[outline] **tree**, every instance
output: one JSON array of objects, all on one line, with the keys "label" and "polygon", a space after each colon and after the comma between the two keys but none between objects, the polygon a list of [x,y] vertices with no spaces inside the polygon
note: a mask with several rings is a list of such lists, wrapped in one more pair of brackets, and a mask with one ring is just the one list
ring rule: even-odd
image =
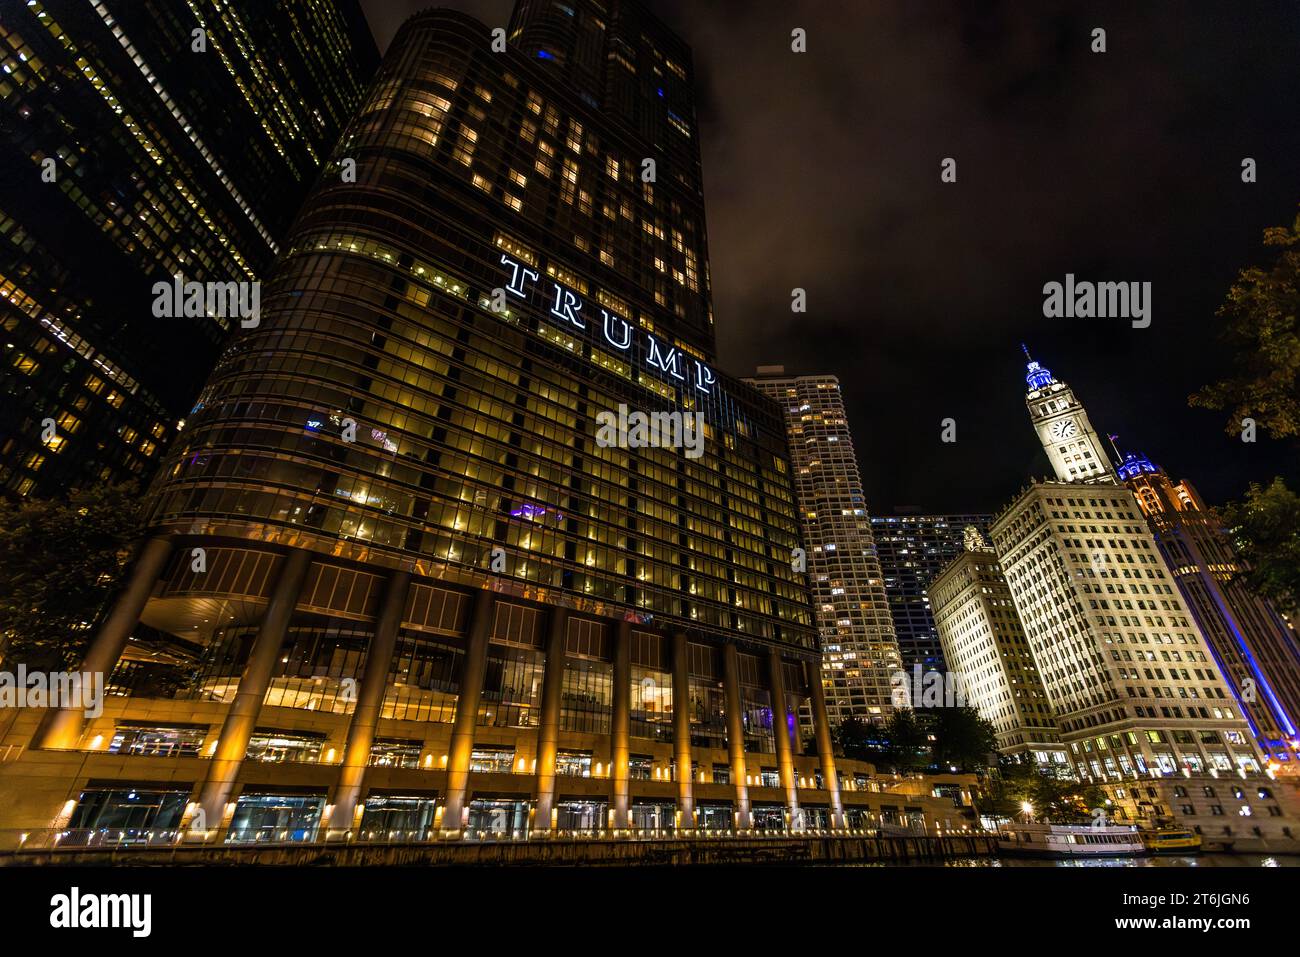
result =
[{"label": "tree", "polygon": [[1032,761],[1018,761],[1004,757],[999,762],[997,773],[991,777],[986,786],[982,806],[987,816],[999,819],[1010,820],[1023,813],[1024,802],[1032,803],[1037,794],[1037,782],[1042,773]]},{"label": "tree", "polygon": [[998,776],[990,782],[984,802],[985,813],[990,816],[1010,820],[1023,817],[1025,802],[1031,806],[1033,819],[1039,822],[1061,824],[1093,823],[1094,809],[1106,806],[1104,792],[1098,787],[1064,779],[1028,760],[1019,762],[1005,760],[1000,763]]},{"label": "tree", "polygon": [[95,621],[113,595],[131,554],[131,546],[139,533],[141,509],[135,483],[72,490],[66,498],[0,503],[0,609],[0,650],[7,665],[22,663],[33,669],[57,670],[75,668],[83,658]]},{"label": "tree", "polygon": [[885,731],[882,727],[851,715],[833,729],[833,737],[839,750],[845,757],[879,766],[891,763],[891,758]]},{"label": "tree", "polygon": [[931,763],[929,733],[911,709],[898,709],[893,712],[881,733],[885,741],[884,751],[887,762],[899,770],[911,770],[927,767]]},{"label": "tree", "polygon": [[1300,325],[1296,324],[1300,306],[1300,215],[1289,227],[1270,227],[1263,232],[1265,245],[1283,248],[1276,260],[1269,268],[1253,267],[1242,269],[1216,314],[1227,321],[1221,338],[1233,355],[1233,369],[1229,375],[1201,389],[1188,399],[1192,406],[1231,411],[1225,430],[1234,436],[1241,435],[1243,418],[1251,417],[1262,431],[1278,439],[1300,436]]},{"label": "tree", "polygon": [[[1201,389],[1189,398],[1190,405],[1232,411],[1225,430],[1235,436],[1242,434],[1242,419],[1250,417],[1263,432],[1277,439],[1300,437],[1300,250],[1300,219],[1298,215],[1290,227],[1272,227],[1264,231],[1264,243],[1281,249],[1272,266],[1242,269],[1217,314],[1228,322],[1221,337],[1233,356],[1233,373]],[[1242,576],[1251,588],[1294,616],[1300,603],[1300,502],[1278,477],[1266,489],[1252,483],[1243,502],[1229,504],[1221,513],[1238,549],[1251,568]]]},{"label": "tree", "polygon": [[1094,809],[1105,806],[1105,796],[1101,789],[1094,785],[1087,785],[1040,773],[1034,784],[1033,794],[1030,799],[1036,820],[1059,824],[1091,823],[1094,819]]},{"label": "tree", "polygon": [[924,723],[934,740],[931,747],[934,762],[944,768],[955,767],[963,771],[971,771],[988,766],[988,756],[996,751],[996,738],[994,726],[979,715],[976,709],[969,707],[941,707],[920,712]]},{"label": "tree", "polygon": [[1243,574],[1243,579],[1258,595],[1268,598],[1294,618],[1300,613],[1300,497],[1289,489],[1282,478],[1275,478],[1266,489],[1257,483],[1251,484],[1243,501],[1230,503],[1219,511],[1236,549],[1249,567]]}]

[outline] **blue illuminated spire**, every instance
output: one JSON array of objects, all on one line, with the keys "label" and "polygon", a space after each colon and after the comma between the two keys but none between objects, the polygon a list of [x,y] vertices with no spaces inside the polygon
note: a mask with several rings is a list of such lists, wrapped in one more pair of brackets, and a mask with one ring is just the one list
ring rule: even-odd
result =
[{"label": "blue illuminated spire", "polygon": [[1022,348],[1028,363],[1026,381],[1031,392],[1039,390],[1055,381],[1050,371],[1040,366],[1038,362],[1032,360],[1026,346],[1022,342]]},{"label": "blue illuminated spire", "polygon": [[1121,483],[1142,474],[1156,474],[1160,473],[1160,468],[1142,453],[1122,453],[1117,445],[1118,435],[1108,435],[1120,464],[1115,468]]}]

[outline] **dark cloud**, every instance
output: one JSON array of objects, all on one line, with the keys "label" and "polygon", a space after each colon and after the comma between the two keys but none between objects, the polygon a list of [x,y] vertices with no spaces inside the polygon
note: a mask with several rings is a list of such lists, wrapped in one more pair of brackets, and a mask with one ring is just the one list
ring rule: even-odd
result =
[{"label": "dark cloud", "polygon": [[[1290,221],[1300,200],[1297,59],[1300,11],[1293,3],[1112,3],[793,0],[760,2],[647,1],[694,48],[720,364],[743,375],[760,363],[784,363],[791,372],[831,372],[842,378],[872,510],[908,504],[949,512],[996,507],[1029,477],[1047,472],[1024,410],[1021,341],[1081,394],[1099,431],[1116,432],[1216,500],[1236,496],[1248,481],[1295,469],[1295,454],[1265,442],[1252,446],[1227,439],[1218,414],[1186,408],[1186,396],[1224,369],[1213,314],[1239,267],[1261,260],[1263,227]],[[1153,282],[1153,323],[1145,330],[1114,320],[1043,319],[1041,285],[1068,272],[1083,278]],[[404,16],[425,4],[375,1],[366,6],[382,46]],[[452,4],[488,22],[506,22],[509,1]],[[1242,185],[1238,170],[1244,155],[1259,161],[1259,183]],[[808,291],[809,313],[793,316],[788,306],[794,286]],[[959,163],[957,184],[941,184],[938,164],[949,155]],[[958,444],[940,444],[940,419],[958,419]],[[1089,52],[1092,28],[1106,28],[1108,53]],[[792,28],[807,30],[808,53],[790,52]]]}]

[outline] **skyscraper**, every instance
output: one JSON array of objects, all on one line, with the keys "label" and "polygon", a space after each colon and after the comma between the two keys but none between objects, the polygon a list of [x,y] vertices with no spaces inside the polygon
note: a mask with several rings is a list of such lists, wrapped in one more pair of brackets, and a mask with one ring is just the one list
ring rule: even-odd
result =
[{"label": "skyscraper", "polygon": [[1200,774],[1259,769],[1259,759],[1246,723],[1187,604],[1179,592],[1131,491],[1116,481],[1110,462],[1073,391],[1032,359],[1028,366],[1026,402],[1033,424],[1057,471],[1056,481],[1032,482],[993,521],[992,539],[1074,768],[1084,780],[1109,781],[1140,775]]},{"label": "skyscraper", "polygon": [[901,663],[854,448],[838,380],[833,376],[785,376],[783,366],[759,367],[757,378],[745,380],[781,404],[788,433],[809,576],[822,649],[822,673],[833,723],[851,716],[877,722],[888,716],[893,705],[892,691]]},{"label": "skyscraper", "polygon": [[[78,830],[125,799],[111,776],[87,780],[75,748],[131,750],[164,740],[179,758],[153,759],[154,799],[215,840],[249,841],[290,819],[294,835],[544,833],[560,830],[771,829],[861,824],[871,794],[850,795],[842,807],[807,587],[795,563],[800,521],[781,408],[715,368],[689,49],[635,4],[576,1],[565,6],[519,5],[503,50],[486,26],[460,13],[432,9],[405,22],[290,234],[265,292],[260,325],[237,334],[209,380],[152,493],[151,538],[83,667],[107,673],[122,696],[89,725],[72,709],[53,714],[34,737],[44,790],[28,781],[28,803],[81,794],[60,823]],[[162,703],[141,691],[150,664],[132,651],[137,622],[204,648],[181,695]],[[602,420],[649,413],[703,438],[703,445],[602,437]],[[574,72],[579,59],[607,81]]]},{"label": "skyscraper", "polygon": [[0,10],[0,270],[0,322],[6,347],[0,391],[0,495],[51,494],[77,484],[149,477],[180,427],[233,322],[210,311],[159,319],[151,309],[157,281],[250,282],[266,274],[292,219],[379,59],[356,0],[286,3],[142,0],[13,0]]},{"label": "skyscraper", "polygon": [[964,552],[963,535],[965,527],[973,526],[986,538],[992,517],[985,514],[947,515],[897,514],[872,516],[872,530],[904,669],[910,676],[918,666],[924,672],[945,670],[946,665],[928,590],[935,577],[954,559]]},{"label": "skyscraper", "polygon": [[1194,487],[1185,480],[1175,484],[1165,471],[1143,455],[1129,452],[1118,467],[1119,478],[1132,490],[1187,606],[1193,614],[1222,674],[1227,678],[1262,751],[1283,773],[1300,773],[1297,724],[1300,720],[1300,650],[1295,629],[1270,603],[1256,596],[1241,578],[1242,563],[1215,513],[1206,507]]},{"label": "skyscraper", "polygon": [[1000,753],[1058,771],[1070,768],[1046,692],[996,555],[975,526],[964,529],[964,550],[934,580],[928,589],[948,668],[958,675],[967,703],[995,727]]}]

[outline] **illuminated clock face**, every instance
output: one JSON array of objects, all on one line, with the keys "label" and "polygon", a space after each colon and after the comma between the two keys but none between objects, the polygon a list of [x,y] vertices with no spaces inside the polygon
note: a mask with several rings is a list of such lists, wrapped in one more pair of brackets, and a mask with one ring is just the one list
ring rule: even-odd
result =
[{"label": "illuminated clock face", "polygon": [[1076,423],[1071,419],[1065,419],[1054,422],[1050,428],[1050,433],[1053,438],[1057,440],[1062,440],[1072,438],[1079,432]]}]

